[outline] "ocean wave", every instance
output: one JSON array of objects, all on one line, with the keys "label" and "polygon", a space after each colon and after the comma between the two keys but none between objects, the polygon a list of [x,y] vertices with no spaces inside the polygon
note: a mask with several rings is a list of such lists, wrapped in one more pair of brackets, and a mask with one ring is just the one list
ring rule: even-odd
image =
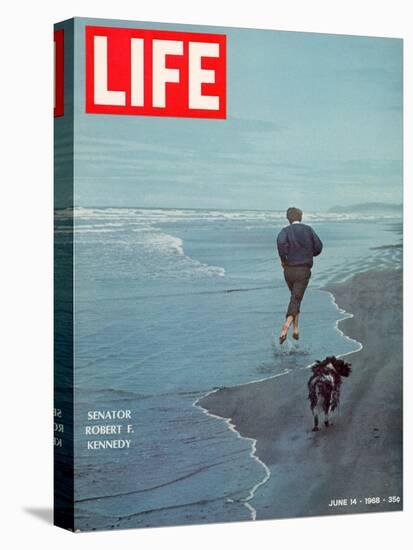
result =
[{"label": "ocean wave", "polygon": [[[57,219],[67,218],[73,216],[77,220],[100,220],[104,221],[115,220],[119,223],[124,222],[145,221],[149,223],[156,223],[184,221],[194,221],[198,220],[211,221],[270,222],[286,222],[285,211],[255,210],[238,210],[240,211],[209,209],[202,210],[190,209],[136,208],[118,208],[114,207],[102,208],[94,208],[76,207],[72,209],[56,210],[55,215]],[[402,215],[395,214],[347,212],[305,212],[304,221],[312,222],[335,221],[346,221],[363,220],[370,221],[388,219],[401,219]]]},{"label": "ocean wave", "polygon": [[[170,279],[183,280],[206,277],[221,278],[225,276],[225,270],[222,266],[209,265],[191,257],[185,254],[183,240],[179,237],[166,232],[156,225],[154,220],[138,215],[136,209],[82,209],[76,209],[74,227],[66,222],[74,214],[71,210],[60,211],[55,223],[55,236],[63,238],[71,233],[76,240],[76,246],[79,254],[91,248],[103,250],[100,261],[108,262],[103,270],[99,269],[100,277],[105,273],[117,273],[119,277],[126,279]],[[112,255],[109,251],[116,250]]]},{"label": "ocean wave", "polygon": [[178,237],[159,231],[155,232],[149,228],[132,229],[133,232],[142,234],[142,242],[145,248],[154,248],[169,255],[170,253],[184,256],[183,241]]},{"label": "ocean wave", "polygon": [[139,249],[145,256],[145,265],[147,270],[149,270],[154,278],[161,278],[165,276],[172,278],[183,278],[204,276],[213,277],[225,277],[225,271],[224,267],[208,265],[186,255],[184,251],[184,247],[182,239],[173,235],[163,232],[157,228],[149,228],[144,226],[140,228],[134,228],[132,231],[136,238],[136,243]]}]

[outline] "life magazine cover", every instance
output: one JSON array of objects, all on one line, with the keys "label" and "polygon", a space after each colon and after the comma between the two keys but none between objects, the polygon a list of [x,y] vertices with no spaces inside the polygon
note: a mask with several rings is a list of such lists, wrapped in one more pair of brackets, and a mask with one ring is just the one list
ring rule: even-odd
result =
[{"label": "life magazine cover", "polygon": [[55,524],[75,532],[82,531],[246,521],[402,510],[402,39],[76,18],[54,25],[55,88],[54,101],[55,150],[55,367],[54,378]]}]

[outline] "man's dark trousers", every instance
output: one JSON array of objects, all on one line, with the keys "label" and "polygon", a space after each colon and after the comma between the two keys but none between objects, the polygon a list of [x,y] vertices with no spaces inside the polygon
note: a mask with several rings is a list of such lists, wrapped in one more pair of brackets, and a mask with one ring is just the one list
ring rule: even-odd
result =
[{"label": "man's dark trousers", "polygon": [[311,268],[307,266],[287,266],[284,267],[284,277],[289,289],[291,293],[291,296],[287,312],[286,317],[291,316],[295,317],[300,311],[300,305],[302,300],[310,278],[311,276]]}]

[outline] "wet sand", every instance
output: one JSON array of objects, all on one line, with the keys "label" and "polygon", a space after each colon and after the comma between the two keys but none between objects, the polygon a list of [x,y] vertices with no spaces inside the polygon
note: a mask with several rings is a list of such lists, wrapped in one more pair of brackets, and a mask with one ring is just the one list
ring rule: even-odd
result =
[{"label": "wet sand", "polygon": [[[345,283],[325,289],[333,293],[337,304],[354,316],[339,322],[339,328],[347,335],[362,343],[363,349],[346,357],[353,365],[352,375],[343,381],[340,408],[333,418],[333,426],[312,433],[312,417],[307,396],[307,382],[310,372],[304,363],[286,375],[260,382],[232,388],[224,388],[202,399],[199,404],[213,414],[231,419],[242,436],[257,439],[256,454],[272,471],[267,483],[258,489],[251,503],[257,510],[257,519],[377,511],[401,510],[403,504],[389,502],[389,497],[402,497],[402,272],[398,270],[359,273]],[[374,504],[364,502],[367,497],[380,497],[380,503]],[[339,506],[331,506],[331,501],[339,501]],[[356,503],[350,504],[349,498],[356,499]]]}]

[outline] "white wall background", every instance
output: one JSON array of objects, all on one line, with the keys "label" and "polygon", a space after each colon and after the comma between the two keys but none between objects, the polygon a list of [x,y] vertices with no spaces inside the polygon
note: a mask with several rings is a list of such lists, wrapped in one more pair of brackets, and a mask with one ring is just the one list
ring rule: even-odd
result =
[{"label": "white wall background", "polygon": [[[408,0],[289,0],[284,2],[257,0],[251,2],[212,0],[201,2],[186,0],[149,0],[145,2],[94,0],[86,2],[75,0],[25,2],[14,0],[3,4],[0,37],[0,123],[2,142],[0,193],[0,320],[1,417],[0,432],[1,449],[0,486],[1,519],[0,542],[3,548],[30,547],[35,544],[44,548],[69,548],[76,544],[78,548],[198,548],[260,547],[265,548],[367,548],[372,549],[405,548],[411,535],[412,509],[412,432],[411,377],[412,337],[411,293],[412,265],[411,241],[412,225],[410,220],[412,161],[412,105],[413,29]],[[52,23],[74,15],[156,21],[401,37],[405,39],[405,329],[405,428],[405,512],[236,524],[123,531],[74,535],[51,526],[52,476],[52,240],[52,55],[51,39]]]}]

